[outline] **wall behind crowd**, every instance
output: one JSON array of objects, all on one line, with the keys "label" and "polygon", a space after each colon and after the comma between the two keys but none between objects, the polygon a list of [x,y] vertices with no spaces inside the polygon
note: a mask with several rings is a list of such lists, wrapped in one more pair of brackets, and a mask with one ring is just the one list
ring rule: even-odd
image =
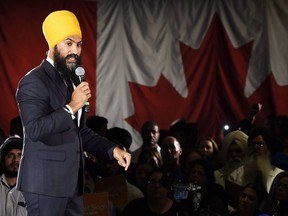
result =
[{"label": "wall behind crowd", "polygon": [[89,1],[71,1],[65,0],[41,2],[2,0],[0,4],[1,11],[0,16],[0,90],[2,94],[0,117],[0,126],[8,134],[9,120],[18,115],[18,111],[15,101],[15,92],[20,78],[44,59],[48,48],[41,31],[42,20],[53,10],[66,9],[73,11],[79,19],[82,28],[84,41],[83,48],[83,61],[87,79],[90,83],[93,94],[90,101],[91,107],[90,115],[96,114],[107,117],[109,121],[109,127],[116,126],[128,129],[133,135],[134,142],[132,146],[132,150],[140,145],[139,129],[147,119],[157,121],[162,129],[167,129],[176,119],[184,118],[189,122],[198,122],[200,134],[216,137],[224,124],[235,124],[245,117],[251,104],[260,102],[264,106],[256,119],[262,123],[268,115],[287,115],[288,71],[288,63],[286,59],[288,52],[288,43],[285,42],[288,37],[288,3],[282,0],[270,1],[249,0],[241,1],[217,1],[213,0],[199,1],[172,1],[138,1],[134,0],[126,1],[109,0]]}]

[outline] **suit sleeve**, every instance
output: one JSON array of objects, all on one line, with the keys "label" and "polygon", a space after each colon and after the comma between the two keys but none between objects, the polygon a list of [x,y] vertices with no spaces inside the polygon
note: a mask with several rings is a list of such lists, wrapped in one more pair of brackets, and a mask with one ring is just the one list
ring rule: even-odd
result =
[{"label": "suit sleeve", "polygon": [[25,131],[25,132],[30,139],[35,142],[48,138],[51,134],[55,134],[67,131],[72,127],[74,123],[70,115],[62,108],[67,102],[64,97],[56,97],[60,94],[57,91],[57,86],[46,78],[41,77],[41,71],[34,71],[34,73],[31,73],[23,77],[19,84],[16,94],[16,98],[18,105],[20,114]]}]

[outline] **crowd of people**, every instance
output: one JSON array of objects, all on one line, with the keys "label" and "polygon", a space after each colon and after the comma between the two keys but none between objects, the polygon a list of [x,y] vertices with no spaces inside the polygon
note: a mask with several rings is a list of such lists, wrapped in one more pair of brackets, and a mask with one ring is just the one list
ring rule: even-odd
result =
[{"label": "crowd of people", "polygon": [[[282,216],[288,215],[288,147],[287,143],[288,117],[284,116],[275,117],[274,125],[251,126],[250,130],[245,132],[240,129],[231,130],[225,134],[220,145],[212,137],[199,137],[190,142],[185,137],[185,146],[169,130],[163,137],[158,123],[151,121],[144,122],[141,131],[142,143],[137,151],[133,152],[129,150],[132,144],[132,137],[128,130],[118,127],[108,128],[108,119],[100,116],[90,116],[86,121],[88,126],[95,132],[115,143],[123,150],[131,153],[133,161],[127,171],[118,164],[116,160],[104,161],[84,151],[85,159],[85,193],[95,193],[95,182],[99,179],[103,179],[107,177],[120,175],[125,177],[127,192],[127,198],[121,206],[110,203],[110,215],[118,216],[143,215],[195,215],[252,216],[264,214]],[[26,215],[26,202],[21,192],[15,188],[23,144],[23,135],[21,119],[18,117],[12,119],[8,137],[1,137],[4,141],[1,147],[1,180],[0,185],[1,215]],[[180,123],[183,129],[183,119]],[[144,210],[139,212],[140,208]]]},{"label": "crowd of people", "polygon": [[[142,143],[137,151],[131,153],[133,162],[126,173],[116,162],[114,166],[114,172],[112,172],[111,164],[96,162],[91,163],[91,159],[87,158],[88,170],[94,170],[91,174],[95,179],[113,175],[124,175],[128,185],[133,186],[133,190],[129,190],[129,199],[120,209],[116,206],[115,215],[127,216],[132,215],[203,215],[251,216],[264,214],[271,215],[288,215],[288,183],[287,170],[288,156],[287,152],[288,148],[287,142],[288,116],[277,116],[273,125],[256,126],[251,124],[249,131],[242,131],[240,127],[231,130],[225,134],[220,144],[210,137],[196,137],[193,130],[193,140],[189,143],[189,136],[179,140],[185,141],[184,145],[175,137],[175,131],[169,131],[162,135],[160,126],[155,121],[148,121],[143,124],[141,131]],[[108,119],[102,120],[103,124],[100,128],[106,128],[103,135],[116,143],[128,152],[132,142],[131,134],[125,129],[116,127],[107,129]],[[185,123],[182,119],[179,123],[182,129]],[[89,121],[93,118],[106,118],[92,116]],[[182,134],[188,133],[186,129]]]}]

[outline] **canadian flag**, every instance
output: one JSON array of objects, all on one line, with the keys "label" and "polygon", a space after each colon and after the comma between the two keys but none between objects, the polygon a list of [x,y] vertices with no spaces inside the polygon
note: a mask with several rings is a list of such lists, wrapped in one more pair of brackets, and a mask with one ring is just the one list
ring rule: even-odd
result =
[{"label": "canadian flag", "polygon": [[0,103],[0,127],[8,133],[10,119],[18,115],[15,94],[18,82],[22,76],[42,61],[48,48],[41,31],[42,22],[49,13],[55,10],[67,9],[75,13],[79,20],[83,34],[83,61],[86,72],[86,78],[93,92],[90,115],[98,115],[106,117],[109,121],[109,127],[117,126],[129,130],[133,136],[132,152],[142,144],[139,132],[142,125],[147,119],[158,122],[161,128],[167,130],[174,121],[180,118],[199,124],[199,135],[216,137],[225,123],[235,124],[244,118],[250,106],[255,102],[263,105],[257,119],[261,125],[268,115],[288,115],[288,63],[287,59],[288,53],[288,2],[284,0],[251,0],[233,1],[211,0],[171,0],[149,1],[127,0],[72,1],[65,0],[41,2],[16,0],[12,2],[8,1],[0,1],[0,28],[0,89],[3,98]]},{"label": "canadian flag", "polygon": [[139,132],[142,124],[147,120],[154,120],[164,129],[169,129],[171,123],[180,118],[184,118],[190,122],[195,122],[199,124],[200,134],[215,137],[220,131],[223,124],[228,123],[234,124],[243,119],[252,103],[260,103],[264,105],[259,118],[263,120],[270,114],[287,114],[288,72],[287,54],[288,48],[287,13],[288,3],[284,1],[208,1],[104,1],[98,1],[97,20],[97,81],[96,110],[99,115],[107,116],[111,125],[121,126],[133,132],[135,144],[132,148],[137,148],[141,143]]}]

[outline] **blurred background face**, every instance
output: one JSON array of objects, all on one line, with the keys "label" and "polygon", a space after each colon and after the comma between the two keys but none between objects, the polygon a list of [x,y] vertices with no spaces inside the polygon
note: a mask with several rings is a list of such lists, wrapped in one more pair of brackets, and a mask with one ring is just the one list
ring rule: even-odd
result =
[{"label": "blurred background face", "polygon": [[263,135],[259,135],[254,137],[249,145],[250,150],[257,156],[263,156],[263,157],[268,155],[269,150],[268,149],[265,141],[263,137],[261,136]]},{"label": "blurred background face", "polygon": [[212,142],[209,140],[203,140],[201,141],[200,142],[198,148],[198,149],[205,158],[209,157],[208,158],[213,156],[214,152],[214,150]]},{"label": "blurred background face", "polygon": [[234,164],[243,164],[244,157],[245,155],[243,151],[237,143],[233,142],[232,142],[228,148],[227,153],[227,163]]},{"label": "blurred background face", "polygon": [[167,163],[175,161],[178,161],[181,154],[182,154],[182,150],[179,143],[175,138],[171,137],[168,137],[164,139],[161,145],[161,154],[163,161],[164,164]]},{"label": "blurred background face", "polygon": [[275,192],[275,196],[278,201],[286,203],[288,206],[288,177],[284,176],[286,177],[282,177],[279,181],[277,185],[276,191]]},{"label": "blurred background face", "polygon": [[168,195],[168,190],[165,186],[163,182],[163,173],[159,172],[154,172],[149,176],[147,184],[147,188],[146,193],[147,191],[147,197],[154,198],[166,198]]},{"label": "blurred background face", "polygon": [[206,185],[208,181],[207,182],[207,177],[204,169],[203,166],[202,166],[198,164],[195,165],[194,165],[190,171],[188,176],[189,182],[195,183],[202,186]]},{"label": "blurred background face", "polygon": [[141,134],[143,142],[144,145],[149,146],[153,146],[157,144],[160,137],[159,127],[157,125],[149,124],[142,129]]},{"label": "blurred background face", "polygon": [[145,187],[146,183],[146,181],[147,173],[151,172],[153,169],[153,167],[149,164],[138,164],[135,171],[135,179],[137,186],[139,186],[142,190]]},{"label": "blurred background face", "polygon": [[184,164],[185,163],[184,167],[185,165],[185,173],[188,173],[190,171],[194,161],[197,160],[202,159],[202,155],[199,152],[195,151],[191,151],[187,156],[186,154],[185,160]]},{"label": "blurred background face", "polygon": [[248,212],[254,212],[257,206],[257,203],[258,201],[256,192],[252,188],[248,187],[246,187],[242,192],[240,195],[239,201],[238,204],[238,209],[243,212],[243,211]]}]

